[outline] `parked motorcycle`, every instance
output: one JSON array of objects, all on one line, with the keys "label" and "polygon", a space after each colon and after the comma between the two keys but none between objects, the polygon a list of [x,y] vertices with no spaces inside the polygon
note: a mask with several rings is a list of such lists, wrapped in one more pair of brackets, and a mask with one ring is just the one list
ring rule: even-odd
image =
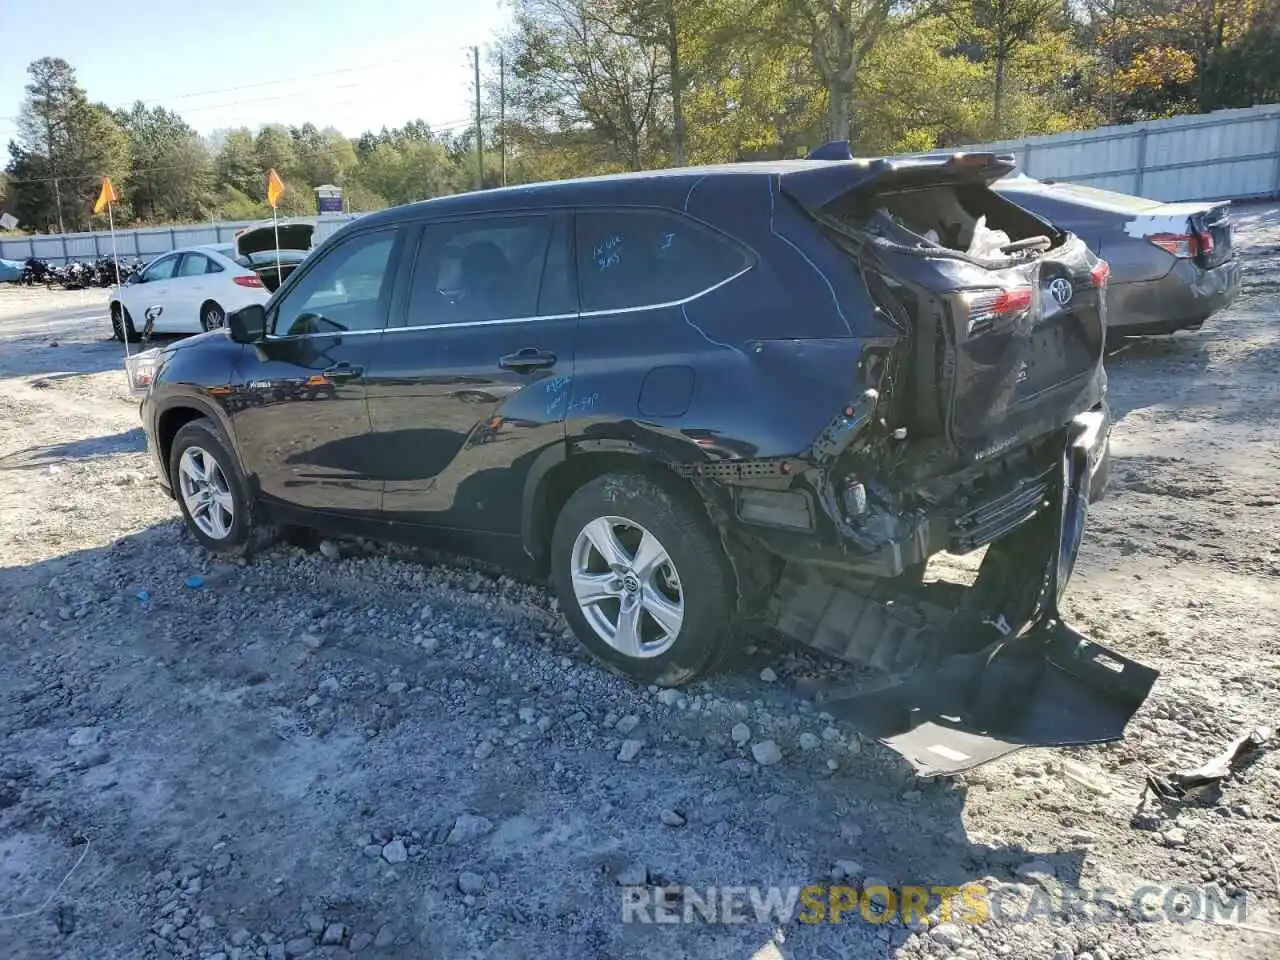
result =
[{"label": "parked motorcycle", "polygon": [[96,272],[93,266],[81,261],[72,261],[54,270],[54,281],[67,290],[84,289],[93,285],[95,281]]},{"label": "parked motorcycle", "polygon": [[52,267],[47,261],[33,257],[24,262],[23,270],[18,282],[23,285],[30,286],[50,283],[54,272]]}]

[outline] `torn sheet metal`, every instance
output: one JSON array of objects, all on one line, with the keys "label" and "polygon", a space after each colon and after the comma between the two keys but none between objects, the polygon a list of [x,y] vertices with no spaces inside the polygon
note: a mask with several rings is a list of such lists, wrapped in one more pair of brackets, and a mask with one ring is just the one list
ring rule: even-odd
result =
[{"label": "torn sheet metal", "polygon": [[1153,207],[1149,213],[1140,214],[1125,222],[1124,227],[1126,235],[1138,239],[1160,234],[1181,234],[1187,232],[1189,219],[1219,205],[1215,203],[1168,203]]},{"label": "torn sheet metal", "polygon": [[906,680],[874,690],[824,698],[823,709],[876,738],[908,760],[920,776],[955,774],[1028,746],[1055,747],[1109,742],[1121,738],[1130,719],[1145,701],[1159,673],[1091,641],[1065,623],[1057,610],[1079,548],[1087,508],[1090,471],[1087,446],[1077,442],[1066,447],[1057,494],[1057,537],[1045,544],[1045,563],[1028,565],[1029,576],[1045,576],[1041,606],[1025,633],[1003,637],[980,651],[944,658],[935,669],[919,671]]},{"label": "torn sheet metal", "polygon": [[1147,778],[1147,787],[1161,799],[1170,802],[1186,800],[1212,800],[1216,798],[1224,781],[1254,763],[1265,750],[1274,746],[1274,728],[1256,727],[1250,731],[1234,739],[1222,753],[1193,770],[1176,772],[1165,776],[1151,774]]}]

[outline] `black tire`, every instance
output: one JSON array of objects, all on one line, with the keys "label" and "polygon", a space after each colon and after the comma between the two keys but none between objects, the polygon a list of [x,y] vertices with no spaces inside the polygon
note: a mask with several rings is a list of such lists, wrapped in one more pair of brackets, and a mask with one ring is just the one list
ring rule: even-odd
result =
[{"label": "black tire", "polygon": [[226,321],[226,314],[219,304],[213,301],[209,301],[202,305],[200,315],[201,330],[208,331],[222,328]]},{"label": "black tire", "polygon": [[[183,425],[174,437],[169,460],[169,476],[176,499],[190,532],[210,552],[223,555],[242,555],[249,551],[253,542],[253,504],[242,470],[228,443],[214,422],[207,418],[199,418]],[[181,466],[184,453],[194,449],[200,451],[205,462],[210,458],[215,462],[224,484],[214,483],[217,488],[225,487],[232,506],[230,523],[224,536],[216,537],[207,532],[193,517],[187,500]]]},{"label": "black tire", "polygon": [[971,650],[981,649],[1005,634],[990,619],[1003,616],[1006,629],[1017,635],[1036,616],[1047,596],[1049,556],[1056,531],[1056,518],[1051,511],[1044,511],[1038,516],[990,544],[987,549],[972,587],[966,593],[960,610],[967,631],[956,631],[967,638],[964,648]]},{"label": "black tire", "polygon": [[134,326],[129,310],[118,302],[111,305],[111,320],[114,339],[131,343],[140,342],[141,336]]},{"label": "black tire", "polygon": [[[734,579],[721,542],[705,513],[675,490],[673,481],[666,483],[642,474],[605,474],[586,483],[571,495],[556,520],[551,543],[552,582],[565,616],[580,642],[598,659],[629,678],[666,687],[680,686],[694,679],[717,661],[731,633],[736,604]],[[680,626],[666,647],[652,646],[653,656],[628,655],[611,646],[589,621],[575,593],[572,576],[579,537],[590,523],[607,518],[619,518],[633,527],[619,527],[618,543],[632,551],[631,540],[646,532],[656,539],[671,562],[655,567],[650,576],[631,577],[628,598],[655,597],[651,590],[662,589],[669,603],[677,593],[684,609]],[[620,621],[623,577],[615,577],[616,598],[591,605],[592,609]],[[647,630],[664,633],[646,605],[638,615],[641,635]],[[598,565],[603,577],[610,575],[602,562]],[[598,562],[602,555],[584,547]]]}]

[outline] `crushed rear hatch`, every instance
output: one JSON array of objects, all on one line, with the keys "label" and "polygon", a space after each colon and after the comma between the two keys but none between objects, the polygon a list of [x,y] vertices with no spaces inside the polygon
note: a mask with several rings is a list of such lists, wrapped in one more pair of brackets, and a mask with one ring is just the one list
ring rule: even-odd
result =
[{"label": "crushed rear hatch", "polygon": [[940,436],[966,461],[980,460],[1054,431],[1101,401],[1104,386],[1105,300],[1103,292],[1108,270],[1076,236],[1062,232],[993,192],[988,184],[1013,168],[1011,161],[988,153],[944,158],[836,162],[783,175],[782,190],[801,204],[860,265],[876,302],[911,337],[911,360],[893,408],[897,422],[917,438]]}]

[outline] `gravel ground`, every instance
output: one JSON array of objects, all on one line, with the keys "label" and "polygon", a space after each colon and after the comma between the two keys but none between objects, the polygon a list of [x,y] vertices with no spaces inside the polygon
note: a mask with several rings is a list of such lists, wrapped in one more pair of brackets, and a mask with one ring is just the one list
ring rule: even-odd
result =
[{"label": "gravel ground", "polygon": [[[1274,723],[1280,708],[1280,208],[1245,208],[1237,218],[1247,289],[1205,331],[1132,343],[1110,360],[1116,427],[1111,497],[1096,509],[1066,607],[1075,622],[1112,647],[1161,669],[1162,678],[1121,744],[1070,751],[1024,751],[965,776],[918,782],[894,755],[832,722],[804,697],[810,680],[839,669],[788,649],[749,649],[731,669],[678,694],[630,686],[592,665],[575,646],[542,588],[387,552],[309,554],[281,544],[242,567],[203,555],[179,525],[176,507],[151,482],[135,403],[126,395],[118,344],[106,339],[105,293],[0,290],[0,949],[9,958],[217,958],[347,957],[1007,957],[1085,960],[1280,957],[1280,760],[1265,756],[1208,803],[1160,806],[1141,797],[1145,771],[1168,772],[1216,754],[1251,724]],[[1002,921],[867,921],[855,911],[836,924],[755,916],[747,895],[744,922],[623,923],[624,885],[775,887],[981,884],[1000,896]],[[1231,924],[1134,910],[1206,892],[1246,904]],[[1060,894],[1111,890],[1082,912]],[[977,558],[942,558],[940,572],[964,574]]]}]

